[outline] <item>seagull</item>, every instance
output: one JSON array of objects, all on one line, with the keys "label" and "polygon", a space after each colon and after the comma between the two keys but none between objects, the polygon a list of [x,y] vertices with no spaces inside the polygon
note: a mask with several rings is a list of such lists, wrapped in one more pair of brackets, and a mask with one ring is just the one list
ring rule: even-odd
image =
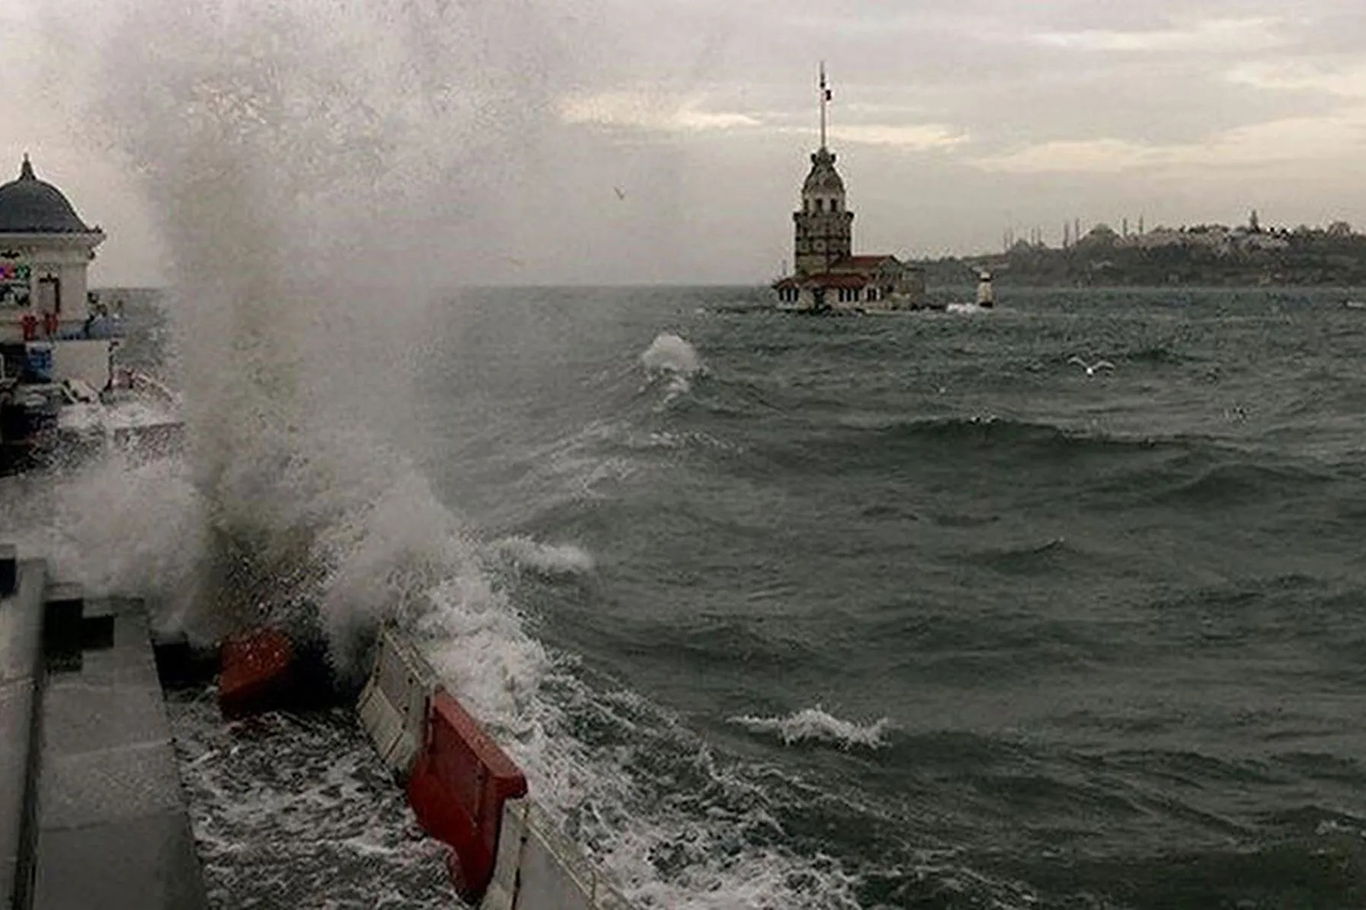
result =
[{"label": "seagull", "polygon": [[619,200],[623,200],[626,198],[626,194],[620,187],[614,186],[613,189],[616,195]]},{"label": "seagull", "polygon": [[1097,370],[1104,369],[1115,369],[1114,364],[1106,360],[1099,360],[1092,364],[1088,364],[1078,356],[1074,356],[1068,361],[1069,365],[1074,363],[1084,368],[1088,376],[1095,376]]}]

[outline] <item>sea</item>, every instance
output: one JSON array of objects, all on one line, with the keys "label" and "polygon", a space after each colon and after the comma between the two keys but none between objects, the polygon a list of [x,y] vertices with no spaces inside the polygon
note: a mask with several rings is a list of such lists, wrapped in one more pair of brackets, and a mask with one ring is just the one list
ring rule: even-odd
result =
[{"label": "sea", "polygon": [[[200,469],[204,448],[153,458],[118,455],[63,470],[44,516],[60,530],[44,540],[109,584],[146,596],[167,623],[193,626],[212,585],[250,590],[249,611],[316,617],[342,667],[363,667],[366,636],[383,619],[406,625],[448,682],[527,772],[532,793],[641,909],[1031,908],[1358,908],[1366,905],[1366,315],[1343,305],[1352,292],[1322,289],[999,289],[996,309],[812,318],[771,311],[763,290],[743,287],[533,288],[453,291],[403,360],[404,392],[309,425],[212,473]],[[440,861],[363,759],[363,742],[336,711],[222,728],[207,692],[171,703],[181,757],[217,906],[274,906],[292,864],[315,863],[290,906],[441,907],[451,900],[431,871]],[[134,336],[121,355],[152,370],[163,361],[175,308],[150,292],[130,300]],[[306,797],[252,799],[251,773],[305,786]],[[217,427],[213,451],[258,438],[260,424]],[[261,839],[279,841],[274,875],[240,872],[262,852]],[[274,834],[221,824],[254,812]],[[967,286],[930,291],[939,302],[972,299]],[[299,746],[246,754],[267,734]],[[355,437],[319,431],[365,414]],[[13,495],[50,481],[9,479]]]}]

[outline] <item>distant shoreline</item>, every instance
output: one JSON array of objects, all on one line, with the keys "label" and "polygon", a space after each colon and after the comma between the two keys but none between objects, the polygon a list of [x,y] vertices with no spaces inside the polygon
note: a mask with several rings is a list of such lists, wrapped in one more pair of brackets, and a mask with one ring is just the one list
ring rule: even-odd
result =
[{"label": "distant shoreline", "polygon": [[1117,233],[1102,224],[1075,242],[1059,247],[1020,241],[1001,253],[922,259],[914,263],[925,270],[927,283],[958,285],[971,282],[979,269],[990,270],[998,287],[1203,287],[1237,289],[1277,287],[1366,287],[1366,235],[1356,233],[1343,221],[1324,228],[1266,229],[1259,225],[1254,214],[1248,226],[1232,228],[1220,225],[1202,225],[1177,229],[1159,228],[1141,234]]},{"label": "distant shoreline", "polygon": [[[1202,291],[1215,292],[1243,290],[1265,292],[1359,292],[1366,296],[1366,281],[1356,284],[1325,283],[1311,284],[1238,285],[1230,284],[1094,284],[1088,285],[1010,282],[997,280],[997,286],[1017,292],[1143,292]],[[583,284],[559,283],[508,285],[472,285],[449,289],[452,293],[461,291],[572,290],[627,290],[660,291],[678,289],[729,289],[767,294],[770,290],[766,282],[725,282],[721,283],[625,284]],[[167,286],[126,286],[110,285],[90,288],[101,295],[158,296],[172,293],[174,288]],[[928,281],[927,291],[960,291],[965,300],[975,293],[976,281],[969,280]]]}]

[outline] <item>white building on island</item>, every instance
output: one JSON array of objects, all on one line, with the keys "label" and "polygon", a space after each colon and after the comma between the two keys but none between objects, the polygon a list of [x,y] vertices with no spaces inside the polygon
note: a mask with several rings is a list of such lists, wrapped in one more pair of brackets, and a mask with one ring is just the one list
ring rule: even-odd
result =
[{"label": "white building on island", "polygon": [[801,210],[794,212],[794,272],[772,284],[780,309],[809,312],[886,310],[919,308],[925,305],[924,270],[904,263],[892,254],[853,255],[852,246],[852,222],[855,214],[847,208],[845,186],[835,166],[836,155],[828,148],[826,140],[827,105],[830,97],[823,66],[820,73],[820,148],[811,155],[812,166],[801,189]]}]

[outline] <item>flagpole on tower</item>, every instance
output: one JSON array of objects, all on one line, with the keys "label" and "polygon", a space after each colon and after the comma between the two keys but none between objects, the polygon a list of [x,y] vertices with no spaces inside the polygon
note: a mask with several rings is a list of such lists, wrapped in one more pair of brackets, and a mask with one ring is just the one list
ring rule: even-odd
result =
[{"label": "flagpole on tower", "polygon": [[830,99],[831,94],[827,86],[824,61],[820,61],[819,75],[820,111],[820,148],[825,150],[827,143],[827,104]]}]

